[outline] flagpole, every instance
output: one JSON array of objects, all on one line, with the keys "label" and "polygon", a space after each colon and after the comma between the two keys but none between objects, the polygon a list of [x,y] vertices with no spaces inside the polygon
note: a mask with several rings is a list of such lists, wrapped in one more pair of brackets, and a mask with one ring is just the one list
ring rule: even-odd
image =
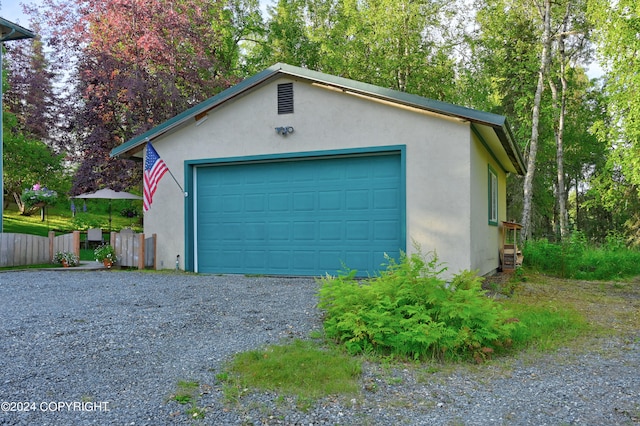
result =
[{"label": "flagpole", "polygon": [[[168,167],[166,167],[166,169],[169,173],[174,181],[183,193],[186,198],[187,194],[182,187],[176,178]],[[147,149],[151,142],[148,137],[144,139],[146,140],[147,145]]]},{"label": "flagpole", "polygon": [[181,190],[185,195],[186,197],[186,194],[184,190],[175,177],[169,168],[167,168],[167,170],[175,182]]}]

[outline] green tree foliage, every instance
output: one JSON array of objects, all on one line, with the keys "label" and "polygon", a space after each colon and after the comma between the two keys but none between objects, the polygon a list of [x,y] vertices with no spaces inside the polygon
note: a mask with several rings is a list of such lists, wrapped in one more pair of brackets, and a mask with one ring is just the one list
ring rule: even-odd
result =
[{"label": "green tree foliage", "polygon": [[17,119],[14,114],[4,110],[3,117],[3,146],[4,162],[3,169],[4,189],[5,193],[11,196],[23,214],[28,214],[32,211],[22,198],[23,190],[32,188],[37,183],[63,193],[68,188],[63,166],[63,156],[54,154],[50,148],[42,142],[26,136],[17,130]]},{"label": "green tree foliage", "polygon": [[[55,77],[44,50],[44,43],[39,36],[32,40],[16,42],[8,45],[7,59],[8,77],[9,86],[6,90],[4,100],[9,111],[15,114],[18,121],[16,130],[28,136],[41,141],[45,143],[58,153],[63,152],[65,147],[58,131],[58,120],[56,116],[56,98],[53,87]],[[39,32],[37,25],[33,30]]]},{"label": "green tree foliage", "polygon": [[481,286],[481,278],[470,272],[462,272],[449,283],[441,278],[437,258],[426,259],[418,253],[410,256],[402,256],[399,262],[390,261],[387,270],[378,277],[365,282],[360,282],[354,278],[355,271],[335,277],[324,277],[319,294],[319,307],[326,311],[324,325],[327,336],[342,342],[351,353],[370,352],[381,354],[391,354],[418,359],[426,357],[445,358],[473,358],[477,361],[481,361],[492,352],[508,344],[510,334],[517,325],[507,311],[485,296]]},{"label": "green tree foliage", "polygon": [[451,45],[444,36],[448,26],[447,18],[453,15],[453,10],[448,2],[439,1],[370,0],[364,1],[342,0],[323,1],[312,0],[280,0],[271,11],[266,40],[250,52],[258,62],[265,65],[280,61],[386,87],[440,99],[446,99],[455,94],[454,81],[454,62],[451,58]]},{"label": "green tree foliage", "polygon": [[[631,242],[636,245],[640,244],[640,215],[638,211],[640,191],[640,100],[637,95],[640,91],[640,55],[640,3],[633,0],[623,0],[615,2],[592,0],[590,11],[593,20],[596,24],[596,39],[607,73],[604,89],[608,102],[607,109],[608,117],[602,120],[595,126],[598,136],[607,146],[610,152],[607,158],[607,174],[601,175],[598,186],[592,200],[599,196],[605,200],[604,209],[613,225],[617,225],[620,220],[624,221],[625,228]],[[626,220],[622,214],[627,216]]]},{"label": "green tree foliage", "polygon": [[271,16],[266,29],[266,37],[261,41],[250,48],[250,60],[255,69],[262,69],[275,63],[280,62],[317,69],[318,65],[318,49],[309,38],[305,17],[305,0],[281,0],[275,6],[268,8]]},{"label": "green tree foliage", "polygon": [[[582,64],[590,58],[591,50],[588,40],[590,27],[585,14],[585,3],[577,0],[550,3],[549,61],[543,82],[538,113],[536,158],[530,194],[532,198],[530,218],[533,237],[547,236],[555,238],[560,236],[560,206],[567,203],[569,193],[583,194],[590,181],[600,170],[608,154],[604,145],[597,142],[591,131],[592,125],[602,119],[604,100],[597,85],[586,77]],[[522,152],[529,155],[532,137],[534,96],[540,68],[543,32],[541,13],[545,2],[532,3],[515,0],[492,0],[478,3],[477,28],[469,37],[471,59],[462,74],[465,88],[478,107],[509,116]],[[511,175],[508,181],[508,219],[521,218],[524,203],[522,179]],[[575,212],[581,207],[582,198],[578,196],[578,204],[574,203],[570,223],[564,223],[567,229],[588,225],[584,222],[579,222]],[[558,185],[559,181],[564,183],[561,191]]]}]

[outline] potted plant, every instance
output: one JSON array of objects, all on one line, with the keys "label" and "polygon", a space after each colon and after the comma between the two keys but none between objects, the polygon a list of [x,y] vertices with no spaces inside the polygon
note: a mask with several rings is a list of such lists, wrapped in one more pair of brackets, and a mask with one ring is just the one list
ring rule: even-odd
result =
[{"label": "potted plant", "polygon": [[40,184],[36,184],[30,189],[26,189],[23,191],[19,205],[23,214],[30,214],[38,208],[42,208],[49,205],[53,205],[58,201],[58,196],[56,191],[40,186]]},{"label": "potted plant", "polygon": [[53,262],[54,263],[60,264],[64,267],[74,267],[79,265],[79,257],[73,253],[69,252],[58,252],[54,255]]},{"label": "potted plant", "polygon": [[115,249],[109,244],[103,244],[94,249],[94,254],[96,261],[101,262],[108,268],[109,268],[118,261],[116,256]]}]

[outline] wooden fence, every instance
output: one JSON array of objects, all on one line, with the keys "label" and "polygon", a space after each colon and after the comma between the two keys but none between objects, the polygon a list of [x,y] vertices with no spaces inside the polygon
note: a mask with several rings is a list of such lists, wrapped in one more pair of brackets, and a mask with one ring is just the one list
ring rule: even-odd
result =
[{"label": "wooden fence", "polygon": [[55,253],[60,251],[71,252],[79,256],[80,251],[80,231],[74,231],[73,233],[57,236],[51,230],[47,237],[26,234],[10,233],[0,233],[0,267],[8,267],[47,263],[51,262]]},{"label": "wooden fence", "polygon": [[[74,231],[73,233],[57,236],[52,230],[47,237],[26,234],[8,233],[0,233],[0,267],[8,267],[49,263],[53,260],[54,254],[58,252],[71,252],[80,256],[80,231]],[[156,233],[146,239],[144,234],[138,234],[131,232],[111,233],[110,241],[115,250],[118,261],[117,265],[128,267],[135,267],[139,269],[150,268],[156,269],[156,244],[157,238]]]},{"label": "wooden fence", "polygon": [[131,232],[119,232],[121,233],[112,232],[110,235],[110,241],[115,250],[118,261],[117,264],[124,267],[136,267],[139,269],[149,268],[156,269],[156,243],[157,237],[155,233],[147,239],[143,233],[138,234]]}]

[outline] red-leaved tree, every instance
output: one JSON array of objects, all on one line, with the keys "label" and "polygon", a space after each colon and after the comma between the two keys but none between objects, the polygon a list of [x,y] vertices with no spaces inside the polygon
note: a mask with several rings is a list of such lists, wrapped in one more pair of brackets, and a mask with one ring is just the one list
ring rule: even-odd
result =
[{"label": "red-leaved tree", "polygon": [[241,35],[255,30],[249,26],[239,29],[236,22],[250,22],[254,25],[261,20],[239,20],[238,15],[259,16],[257,1],[239,1],[241,8],[229,8],[227,2],[204,0],[47,0],[39,16],[49,24],[48,44],[58,53],[57,63],[69,70],[68,78],[71,110],[70,130],[77,136],[81,147],[81,160],[75,176],[72,194],[95,190],[107,186],[117,190],[128,189],[140,184],[140,163],[129,160],[109,158],[109,153],[116,146],[164,121],[238,81],[236,68]]}]

